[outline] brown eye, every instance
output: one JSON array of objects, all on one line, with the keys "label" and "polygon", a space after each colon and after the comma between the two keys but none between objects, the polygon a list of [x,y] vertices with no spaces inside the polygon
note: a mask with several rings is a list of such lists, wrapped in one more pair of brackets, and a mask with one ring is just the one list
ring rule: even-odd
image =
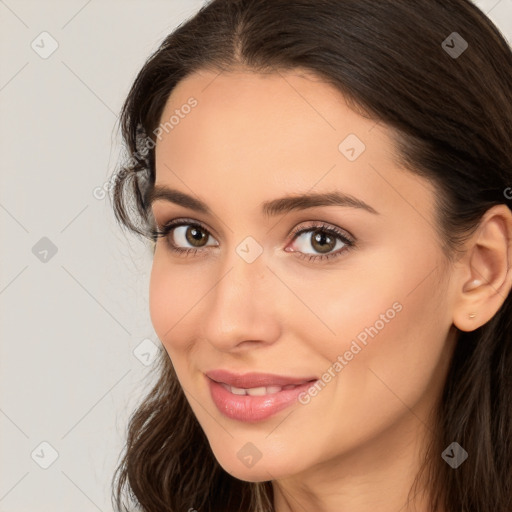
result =
[{"label": "brown eye", "polygon": [[[304,229],[294,231],[293,244],[297,246],[290,250],[284,249],[288,252],[296,252],[298,257],[310,260],[324,260],[340,256],[344,252],[355,245],[355,239],[345,231],[330,225],[317,224]],[[152,234],[155,240],[161,237],[165,239],[169,249],[181,255],[189,255],[197,253],[206,256],[208,251],[203,251],[208,245],[218,247],[218,243],[203,225],[196,222],[187,222],[187,219],[176,219],[166,224],[161,228],[153,229]],[[309,251],[312,247],[313,252]]]},{"label": "brown eye", "polygon": [[314,231],[311,237],[311,245],[317,252],[324,253],[332,251],[336,245],[336,238],[331,235],[324,230],[323,229]]},{"label": "brown eye", "polygon": [[[185,228],[185,238],[188,243],[195,247],[203,247],[206,243],[209,237],[209,235],[205,233],[203,229],[196,226],[180,226]],[[177,232],[177,229],[173,230]]]},{"label": "brown eye", "polygon": [[151,233],[155,241],[159,238],[163,238],[166,242],[168,248],[177,253],[183,254],[187,254],[199,252],[203,253],[203,248],[209,245],[217,246],[217,243],[208,243],[209,239],[215,240],[207,229],[197,222],[187,222],[187,219],[175,219],[159,227],[154,228]]},{"label": "brown eye", "polygon": [[[340,249],[346,246],[351,245],[351,241],[346,237],[339,233],[335,232],[331,229],[326,228],[319,226],[314,226],[311,228],[302,230],[297,235],[293,243],[298,247],[294,250],[307,254],[324,254],[329,253],[335,249]],[[313,252],[310,251],[312,247]]]},{"label": "brown eye", "polygon": [[284,249],[288,252],[293,252],[297,253],[297,257],[311,261],[322,261],[340,256],[348,250],[355,246],[355,238],[347,232],[337,227],[321,223],[323,224],[314,224],[302,229],[298,228],[294,232],[293,244],[291,249]]}]

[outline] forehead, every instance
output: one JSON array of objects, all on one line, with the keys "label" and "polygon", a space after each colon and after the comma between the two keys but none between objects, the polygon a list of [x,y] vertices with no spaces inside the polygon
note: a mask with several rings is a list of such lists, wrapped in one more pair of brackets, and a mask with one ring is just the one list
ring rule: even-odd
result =
[{"label": "forehead", "polygon": [[[260,74],[249,72],[224,72],[203,70],[180,81],[168,99],[160,120],[163,129],[156,146],[156,183],[191,189],[201,196],[205,194],[222,203],[227,184],[241,192],[238,207],[246,206],[248,197],[263,201],[280,193],[302,193],[309,190],[324,192],[335,188],[358,197],[370,204],[395,201],[403,194],[416,196],[420,185],[422,197],[428,202],[427,183],[411,173],[399,168],[391,131],[385,126],[354,111],[346,102],[343,94],[332,85],[305,71],[294,71]],[[192,99],[196,102],[194,108],[188,108]]]},{"label": "forehead", "polygon": [[[340,137],[353,133],[366,140],[379,138],[382,145],[390,145],[389,132],[381,127],[375,130],[377,123],[353,111],[346,103],[343,94],[332,85],[308,72],[298,70],[292,71],[281,71],[263,74],[245,71],[233,72],[204,70],[193,74],[178,83],[168,99],[160,119],[162,138],[172,139],[177,143],[181,134],[185,137],[188,125],[194,124],[194,130],[201,130],[198,136],[210,136],[209,140],[219,139],[230,140],[235,139],[246,147],[262,144],[267,147],[282,146],[287,142],[305,142],[305,136],[325,139],[320,149],[333,148],[337,151]],[[198,103],[192,110],[187,105],[192,97]],[[180,113],[179,127],[175,122]],[[168,125],[174,116],[173,126]]]}]

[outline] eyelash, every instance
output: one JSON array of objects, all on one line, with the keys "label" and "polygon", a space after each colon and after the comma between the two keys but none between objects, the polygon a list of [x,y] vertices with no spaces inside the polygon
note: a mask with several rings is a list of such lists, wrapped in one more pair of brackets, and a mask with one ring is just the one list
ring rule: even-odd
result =
[{"label": "eyelash", "polygon": [[[296,228],[291,232],[292,242],[305,232],[314,231],[321,231],[335,237],[343,242],[345,246],[337,251],[323,255],[314,255],[301,253],[300,251],[293,251],[299,258],[311,261],[327,260],[333,258],[339,257],[348,250],[355,246],[355,241],[347,236],[344,232],[333,226],[322,222],[305,227]],[[208,229],[200,223],[191,219],[175,219],[166,223],[161,227],[152,228],[151,235],[154,241],[161,237],[166,237],[166,242],[169,249],[178,254],[185,257],[198,252],[202,252],[202,249],[192,248],[183,249],[175,246],[170,240],[168,236],[174,228],[182,226],[187,226],[199,228],[209,236],[212,236]]]}]

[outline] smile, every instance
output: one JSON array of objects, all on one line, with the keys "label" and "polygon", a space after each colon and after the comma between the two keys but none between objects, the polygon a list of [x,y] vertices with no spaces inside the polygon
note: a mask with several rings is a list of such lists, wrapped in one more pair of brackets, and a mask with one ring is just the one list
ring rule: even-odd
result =
[{"label": "smile", "polygon": [[269,374],[260,374],[254,373],[242,375],[236,375],[223,370],[215,370],[205,375],[212,400],[220,413],[231,419],[243,422],[255,422],[267,419],[297,402],[299,395],[313,385],[319,379],[313,378],[300,378],[286,377]]}]

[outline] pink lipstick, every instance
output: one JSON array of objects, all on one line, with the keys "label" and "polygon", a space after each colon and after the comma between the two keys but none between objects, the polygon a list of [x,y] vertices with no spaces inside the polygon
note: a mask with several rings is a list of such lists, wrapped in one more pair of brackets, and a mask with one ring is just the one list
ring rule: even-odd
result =
[{"label": "pink lipstick", "polygon": [[205,373],[213,401],[221,413],[232,419],[247,422],[257,422],[268,418],[295,403],[301,392],[305,391],[317,381],[317,377],[295,377],[283,376],[265,373],[257,373],[235,374],[225,370],[213,370]]}]

